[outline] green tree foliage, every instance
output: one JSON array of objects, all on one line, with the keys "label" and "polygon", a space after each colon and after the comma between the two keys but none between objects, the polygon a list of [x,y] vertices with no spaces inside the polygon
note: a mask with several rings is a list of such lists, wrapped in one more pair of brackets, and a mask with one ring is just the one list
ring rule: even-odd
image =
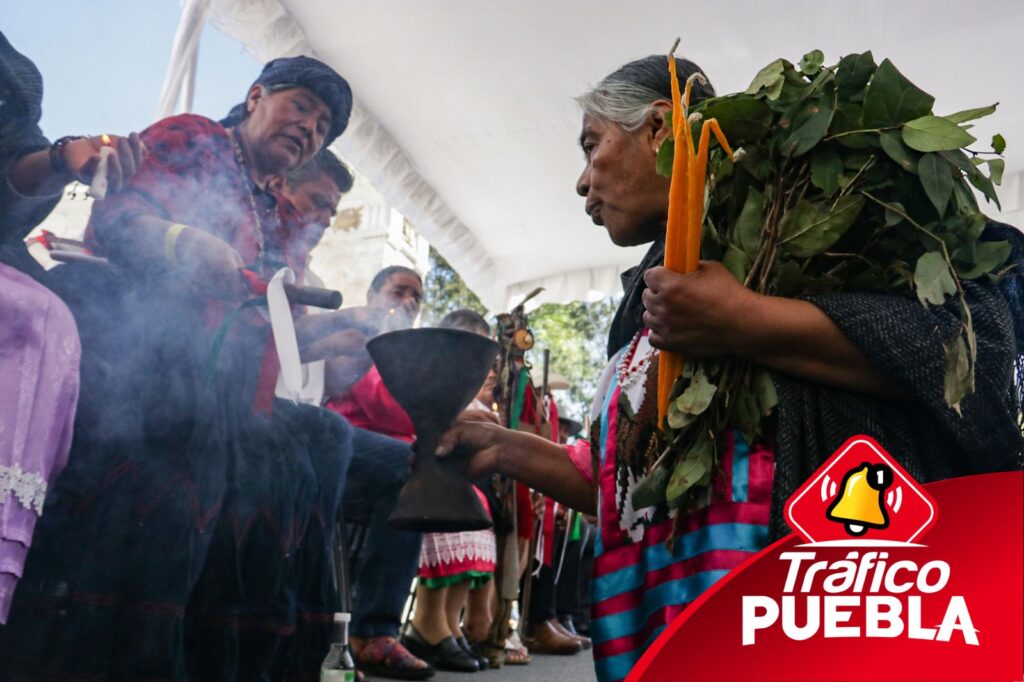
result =
[{"label": "green tree foliage", "polygon": [[430,268],[424,279],[424,301],[422,309],[422,318],[424,326],[437,326],[446,314],[458,309],[470,309],[486,316],[487,308],[469,288],[453,268],[436,249],[430,247],[429,258]]},{"label": "green tree foliage", "polygon": [[551,371],[566,377],[570,383],[570,391],[555,394],[563,415],[580,420],[589,409],[595,393],[597,380],[607,360],[606,349],[608,331],[617,306],[617,299],[607,298],[592,303],[576,302],[561,304],[544,304],[529,315],[529,321],[537,342],[529,358],[535,367],[534,371],[539,380],[542,369],[542,352],[545,347],[551,349]]},{"label": "green tree foliage", "polygon": [[[540,381],[542,369],[542,351],[546,348],[551,350],[551,372],[564,376],[570,383],[570,390],[555,395],[563,415],[578,419],[588,410],[594,394],[598,377],[606,361],[606,342],[608,330],[617,305],[617,299],[607,298],[593,303],[544,304],[529,314],[529,322],[536,339],[536,346],[527,356],[534,368],[534,376]],[[448,312],[466,307],[486,316],[487,309],[446,260],[432,247],[429,255],[431,267],[424,280],[425,293],[422,316],[424,325],[436,325]],[[493,326],[495,320],[487,319]]]}]

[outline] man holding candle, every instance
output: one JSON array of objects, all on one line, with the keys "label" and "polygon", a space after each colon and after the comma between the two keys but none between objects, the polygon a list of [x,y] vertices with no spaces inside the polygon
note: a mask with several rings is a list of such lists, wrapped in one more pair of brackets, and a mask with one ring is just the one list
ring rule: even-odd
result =
[{"label": "man holding candle", "polygon": [[[511,476],[581,511],[598,514],[599,526],[595,552],[591,630],[597,674],[601,682],[624,679],[648,644],[689,602],[784,529],[780,505],[821,458],[853,433],[867,432],[899,444],[892,450],[926,481],[969,470],[970,453],[986,447],[971,436],[990,414],[1005,415],[1003,386],[1014,383],[1005,368],[1013,366],[1014,341],[1005,306],[986,291],[971,292],[979,341],[991,354],[978,356],[979,390],[963,402],[963,419],[948,410],[926,409],[944,358],[932,311],[902,297],[837,293],[805,300],[763,296],[743,287],[720,262],[701,261],[686,275],[664,268],[666,241],[686,236],[666,233],[670,180],[656,173],[656,154],[671,132],[668,122],[682,112],[672,110],[673,89],[681,88],[700,69],[690,61],[675,59],[679,82],[673,83],[663,55],[627,63],[578,99],[584,113],[580,141],[586,164],[576,186],[589,216],[620,246],[652,244],[639,266],[623,274],[625,294],[609,333],[609,363],[601,377],[592,414],[593,458],[589,447],[561,447],[525,433],[511,432],[489,424],[458,424],[443,438],[437,454],[459,457],[472,481],[495,472]],[[658,420],[658,348],[692,358],[739,356],[771,370],[780,402],[764,426],[765,437],[748,443],[736,428],[717,435],[719,465],[706,486],[699,486],[694,508],[679,511],[661,503],[636,509],[632,494],[650,466]],[[692,86],[693,103],[714,94],[710,85],[698,79]]]},{"label": "man holding candle", "polygon": [[[6,388],[0,395],[0,492],[0,616],[0,625],[5,621],[49,488],[65,465],[70,448],[79,386],[80,339],[69,309],[45,286],[46,274],[28,252],[23,239],[53,210],[68,182],[92,182],[99,161],[101,137],[70,136],[50,143],[40,130],[42,79],[38,69],[0,34],[0,384]],[[142,161],[145,151],[137,133],[127,137],[107,137],[109,191],[118,192]]]},{"label": "man holding candle", "polygon": [[[268,181],[308,162],[347,126],[352,94],[345,79],[316,59],[301,57],[271,61],[247,90],[239,122],[230,129],[198,115],[180,115],[159,121],[141,135],[149,151],[125,190],[95,203],[87,239],[116,268],[83,272],[72,282],[64,265],[65,293],[82,334],[82,397],[71,457],[41,523],[7,627],[0,634],[0,668],[6,676],[201,679],[204,671],[185,651],[185,614],[226,616],[215,625],[246,635],[221,640],[226,646],[208,659],[217,667],[210,680],[276,678],[281,670],[317,672],[323,651],[303,657],[296,634],[298,579],[314,574],[326,597],[330,597],[329,532],[323,529],[336,507],[350,451],[351,430],[341,419],[315,406],[276,406],[268,326],[253,305],[246,274],[266,277],[279,215]],[[207,600],[193,598],[201,574],[208,585],[228,586]],[[252,588],[249,601],[228,590],[239,585]],[[239,630],[239,621],[261,626]]]}]

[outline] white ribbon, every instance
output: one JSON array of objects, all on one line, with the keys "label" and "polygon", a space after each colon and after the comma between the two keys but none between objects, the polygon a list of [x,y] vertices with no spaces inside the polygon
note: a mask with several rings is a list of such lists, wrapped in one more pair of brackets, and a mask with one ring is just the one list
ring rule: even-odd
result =
[{"label": "white ribbon", "polygon": [[319,405],[324,391],[324,361],[318,361],[304,366],[301,361],[292,313],[284,288],[285,283],[291,284],[295,282],[295,273],[289,268],[282,268],[276,272],[268,284],[267,293],[267,304],[271,326],[279,361],[280,371],[275,391],[275,396],[297,402],[303,402]]}]

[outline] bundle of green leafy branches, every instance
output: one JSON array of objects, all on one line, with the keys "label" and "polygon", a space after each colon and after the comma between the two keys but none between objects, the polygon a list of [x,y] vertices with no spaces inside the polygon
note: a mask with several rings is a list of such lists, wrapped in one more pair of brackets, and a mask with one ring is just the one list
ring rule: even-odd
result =
[{"label": "bundle of green leafy branches", "polygon": [[[832,66],[823,66],[823,53],[815,49],[795,65],[780,58],[762,69],[745,92],[707,100],[690,111],[691,133],[697,134],[702,119],[717,118],[731,144],[744,150],[731,159],[715,145],[709,163],[701,257],[721,261],[741,282],[757,292],[784,297],[847,291],[915,294],[923,306],[938,306],[955,297],[961,321],[960,334],[945,346],[945,402],[958,413],[960,400],[974,391],[975,335],[961,281],[999,277],[1012,247],[1006,242],[978,241],[986,223],[968,183],[998,205],[995,189],[1003,174],[1005,141],[997,134],[991,141],[991,152],[975,150],[969,122],[995,112],[996,105],[939,116],[933,114],[934,98],[910,82],[888,59],[877,66],[870,52],[848,55]],[[736,359],[688,361],[684,375],[676,381],[661,445],[650,453],[650,471],[632,498],[638,507],[666,501],[673,507],[686,506],[694,487],[709,483],[726,428],[738,428],[749,443],[761,435],[762,420],[778,402],[768,371]],[[658,155],[658,172],[671,176],[673,145],[667,141]]]}]

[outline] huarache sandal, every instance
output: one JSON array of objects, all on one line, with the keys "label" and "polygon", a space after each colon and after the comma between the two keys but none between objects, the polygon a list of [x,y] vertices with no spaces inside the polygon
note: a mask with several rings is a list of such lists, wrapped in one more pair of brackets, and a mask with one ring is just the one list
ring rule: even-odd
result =
[{"label": "huarache sandal", "polygon": [[528,665],[532,660],[527,649],[524,645],[517,648],[507,648],[505,652],[505,663],[508,665]]},{"label": "huarache sandal", "polygon": [[428,663],[410,653],[399,641],[396,637],[381,636],[363,639],[352,637],[353,652],[358,668],[371,676],[405,680],[425,680],[431,678],[435,671]]}]

